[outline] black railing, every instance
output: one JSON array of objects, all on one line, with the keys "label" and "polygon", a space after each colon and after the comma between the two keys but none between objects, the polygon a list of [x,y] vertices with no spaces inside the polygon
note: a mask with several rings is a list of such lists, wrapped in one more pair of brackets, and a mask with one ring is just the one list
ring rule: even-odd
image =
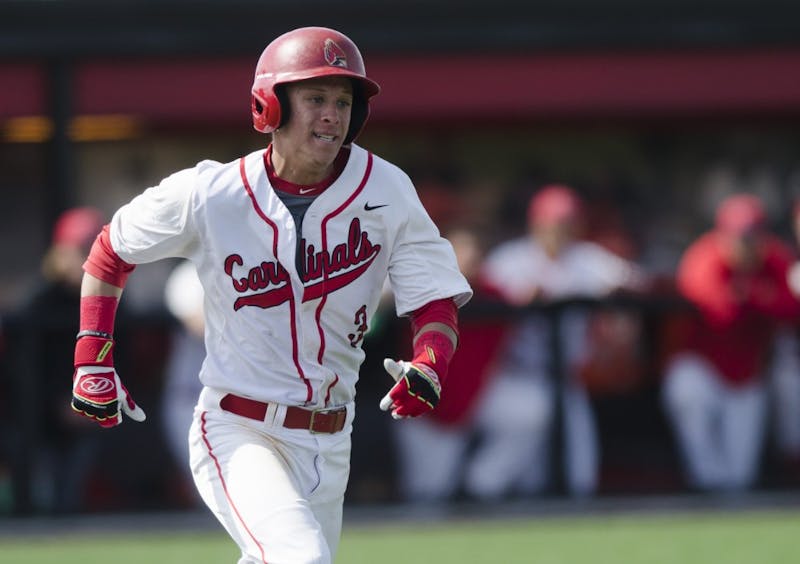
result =
[{"label": "black railing", "polygon": [[[112,431],[99,430],[94,425],[64,432],[64,444],[57,444],[59,432],[53,428],[54,412],[59,404],[67,411],[70,397],[70,354],[74,341],[75,317],[45,317],[34,319],[11,314],[3,317],[4,349],[2,360],[0,431],[0,466],[10,472],[13,497],[10,505],[0,511],[19,515],[55,510],[37,501],[37,475],[42,466],[41,459],[44,449],[82,449],[81,441],[93,441],[94,458],[82,461],[96,491],[83,491],[75,511],[118,509],[166,508],[183,503],[174,492],[179,473],[163,445],[157,409],[174,320],[163,311],[143,315],[122,315],[118,320],[118,370],[139,402],[148,409],[149,420],[143,425],[128,423]],[[515,308],[497,303],[475,302],[460,312],[463,323],[502,318],[512,323],[531,315],[545,316],[549,321],[552,377],[563,382],[563,344],[557,337],[564,313],[578,309],[590,311],[609,310],[634,312],[644,320],[639,338],[653,370],[658,370],[655,359],[662,326],[670,317],[693,314],[687,303],[673,296],[618,295],[602,299],[570,299]],[[565,495],[562,453],[563,386],[554,386],[557,394],[552,463],[553,495]],[[371,359],[392,355],[392,339],[380,341],[378,351],[375,338],[365,346]],[[365,473],[358,466],[359,456],[354,456],[353,479],[362,479]],[[55,377],[44,372],[55,370],[53,363],[59,353],[63,370]],[[359,388],[359,401],[372,402],[376,399]],[[630,428],[636,428],[637,420],[630,420]],[[372,480],[386,476],[366,476]],[[63,344],[57,351],[53,343]],[[351,490],[357,489],[351,480]]]}]

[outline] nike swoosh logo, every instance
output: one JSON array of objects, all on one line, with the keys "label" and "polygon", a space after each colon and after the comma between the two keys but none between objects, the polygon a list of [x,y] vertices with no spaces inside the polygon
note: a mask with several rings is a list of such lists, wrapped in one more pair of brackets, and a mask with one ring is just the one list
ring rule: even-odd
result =
[{"label": "nike swoosh logo", "polygon": [[388,204],[376,205],[372,206],[368,204],[370,203],[365,203],[364,208],[365,211],[371,211],[380,208],[388,206]]},{"label": "nike swoosh logo", "polygon": [[303,188],[299,189],[299,191],[300,194],[305,194],[312,191],[316,190],[316,188],[308,188],[304,189]]}]

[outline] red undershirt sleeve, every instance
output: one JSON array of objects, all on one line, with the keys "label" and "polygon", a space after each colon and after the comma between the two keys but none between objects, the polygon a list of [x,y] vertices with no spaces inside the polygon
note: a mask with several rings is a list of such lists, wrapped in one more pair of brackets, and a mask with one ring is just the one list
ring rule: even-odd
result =
[{"label": "red undershirt sleeve", "polygon": [[411,313],[410,317],[412,332],[415,336],[421,328],[428,324],[436,322],[442,323],[453,329],[458,335],[457,311],[457,307],[451,298],[432,301]]},{"label": "red undershirt sleeve", "polygon": [[114,250],[110,242],[109,225],[105,225],[97,237],[83,266],[84,271],[108,283],[121,288],[125,286],[128,277],[136,266],[123,261]]}]

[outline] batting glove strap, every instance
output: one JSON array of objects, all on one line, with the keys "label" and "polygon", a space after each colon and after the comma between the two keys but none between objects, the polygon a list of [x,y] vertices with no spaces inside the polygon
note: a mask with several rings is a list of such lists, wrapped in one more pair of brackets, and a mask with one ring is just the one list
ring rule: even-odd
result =
[{"label": "batting glove strap", "polygon": [[101,366],[113,369],[114,364],[113,359],[113,353],[114,343],[113,339],[88,335],[77,338],[75,349],[74,362],[74,367],[89,366]]}]

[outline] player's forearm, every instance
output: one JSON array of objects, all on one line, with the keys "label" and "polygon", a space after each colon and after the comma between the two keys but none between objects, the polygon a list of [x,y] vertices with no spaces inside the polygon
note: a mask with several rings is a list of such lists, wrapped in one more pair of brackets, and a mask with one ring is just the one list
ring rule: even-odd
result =
[{"label": "player's forearm", "polygon": [[88,273],[84,273],[81,289],[81,297],[96,296],[104,296],[120,298],[123,292],[123,288],[113,285],[98,278]]},{"label": "player's forearm", "polygon": [[105,226],[93,245],[84,267],[81,289],[80,324],[79,336],[91,336],[110,340],[113,334],[116,311],[129,272],[133,270],[133,266],[125,264],[113,250],[110,244],[108,226]]},{"label": "player's forearm", "polygon": [[87,335],[111,339],[114,331],[115,317],[119,300],[123,290],[88,273],[85,273],[82,281],[80,310],[79,335]]},{"label": "player's forearm", "polygon": [[416,311],[411,315],[412,327],[414,332],[413,343],[413,350],[414,356],[412,363],[423,364],[434,370],[441,384],[445,380],[450,362],[455,352],[458,343],[457,308],[452,299],[432,301]]},{"label": "player's forearm", "polygon": [[146,414],[134,401],[121,381],[114,367],[113,349],[115,344],[113,336],[117,306],[123,289],[86,272],[82,282],[80,308],[79,330],[76,336],[74,363],[72,409],[80,415],[95,421],[102,427],[112,427],[121,424],[123,411],[128,417],[140,422],[145,420]]}]

